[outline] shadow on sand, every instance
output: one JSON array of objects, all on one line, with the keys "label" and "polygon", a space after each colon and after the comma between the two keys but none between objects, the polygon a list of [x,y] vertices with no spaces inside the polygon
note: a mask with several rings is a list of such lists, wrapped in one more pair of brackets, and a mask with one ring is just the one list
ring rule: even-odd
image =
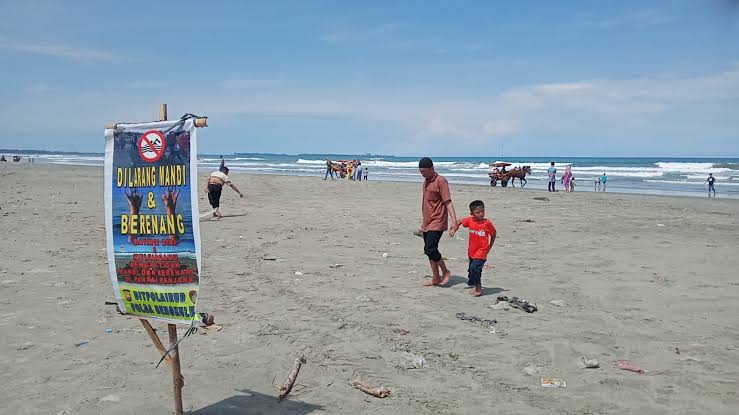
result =
[{"label": "shadow on sand", "polygon": [[310,404],[303,402],[286,399],[280,402],[276,397],[246,390],[238,390],[242,394],[235,395],[226,399],[203,408],[187,412],[190,415],[252,415],[281,414],[300,415],[305,415],[321,409],[321,406]]}]

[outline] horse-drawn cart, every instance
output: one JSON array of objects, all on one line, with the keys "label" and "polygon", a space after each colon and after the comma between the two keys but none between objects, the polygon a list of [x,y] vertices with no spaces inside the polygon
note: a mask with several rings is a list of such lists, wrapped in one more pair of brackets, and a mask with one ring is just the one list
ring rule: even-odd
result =
[{"label": "horse-drawn cart", "polygon": [[490,184],[494,187],[497,186],[497,182],[499,181],[502,187],[507,187],[510,179],[511,186],[515,188],[514,181],[517,177],[520,181],[521,187],[525,186],[526,182],[525,176],[531,173],[531,170],[530,166],[517,167],[509,171],[505,168],[511,165],[511,163],[503,162],[498,162],[489,165],[495,169],[488,174],[491,180]]}]

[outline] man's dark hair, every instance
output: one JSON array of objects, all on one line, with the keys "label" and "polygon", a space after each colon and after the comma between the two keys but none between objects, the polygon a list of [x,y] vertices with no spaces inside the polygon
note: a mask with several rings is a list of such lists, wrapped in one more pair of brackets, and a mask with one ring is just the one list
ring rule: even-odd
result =
[{"label": "man's dark hair", "polygon": [[221,170],[221,172],[227,175],[229,173],[229,169],[228,168],[224,166]]},{"label": "man's dark hair", "polygon": [[551,161],[553,162],[550,162],[550,165],[553,166],[555,165],[555,162]]},{"label": "man's dark hair", "polygon": [[419,162],[419,168],[433,168],[433,162],[430,158],[426,157],[423,157]]},{"label": "man's dark hair", "polygon": [[469,204],[470,211],[472,211],[475,209],[480,208],[484,209],[484,205],[483,201],[479,200],[475,200]]}]

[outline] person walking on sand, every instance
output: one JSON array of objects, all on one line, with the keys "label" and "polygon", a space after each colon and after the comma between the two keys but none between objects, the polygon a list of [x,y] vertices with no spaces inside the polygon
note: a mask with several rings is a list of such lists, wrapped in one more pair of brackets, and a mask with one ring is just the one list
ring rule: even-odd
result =
[{"label": "person walking on sand", "polygon": [[709,175],[705,182],[706,183],[708,183],[708,197],[711,197],[711,192],[713,192],[713,196],[716,197],[716,194],[714,185],[715,181],[715,177],[713,177],[712,173],[709,173]]},{"label": "person walking on sand", "polygon": [[548,175],[549,179],[548,190],[550,192],[555,192],[556,176],[557,169],[554,167],[555,163],[554,162],[550,162],[550,166],[547,170]]},{"label": "person walking on sand", "polygon": [[223,165],[218,171],[214,172],[209,176],[204,190],[208,195],[209,202],[214,210],[213,217],[220,219],[223,217],[220,211],[220,199],[222,192],[223,185],[227,185],[239,194],[241,198],[245,197],[243,193],[234,185],[233,185],[228,177],[229,169]]},{"label": "person walking on sand", "polygon": [[425,157],[419,161],[419,172],[424,178],[422,201],[422,226],[420,230],[424,240],[424,253],[428,257],[432,273],[432,280],[423,284],[427,286],[443,286],[447,284],[451,275],[438,248],[439,242],[444,232],[449,229],[447,216],[451,216],[452,224],[457,225],[456,213],[453,205],[447,180],[442,176],[435,172],[432,159]]},{"label": "person walking on sand", "polygon": [[606,188],[607,176],[604,172],[600,179],[600,181],[602,184],[602,191],[605,192],[606,192]]},{"label": "person walking on sand", "polygon": [[330,159],[326,158],[325,163],[327,167],[325,174],[325,176],[323,180],[327,180],[328,176],[330,175],[332,180],[336,180],[334,178],[333,167],[332,163]]}]

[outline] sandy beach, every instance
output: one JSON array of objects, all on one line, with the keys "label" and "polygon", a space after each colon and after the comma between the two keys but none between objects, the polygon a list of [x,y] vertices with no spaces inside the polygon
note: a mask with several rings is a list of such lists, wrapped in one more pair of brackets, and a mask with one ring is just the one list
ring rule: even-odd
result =
[{"label": "sandy beach", "polygon": [[[466,235],[444,236],[440,247],[454,276],[448,288],[422,287],[429,271],[421,239],[412,234],[420,225],[421,183],[324,181],[317,178],[233,174],[232,179],[248,196],[243,202],[231,189],[224,190],[223,221],[201,221],[203,262],[199,309],[214,314],[223,331],[200,331],[181,342],[185,410],[193,414],[486,414],[735,414],[739,405],[739,254],[739,200],[560,192],[451,185],[452,197],[459,216],[467,214],[469,201],[482,198],[499,234],[483,276],[484,296],[475,299],[466,293]],[[172,411],[172,381],[166,365],[155,368],[159,355],[136,318],[121,316],[103,302],[113,300],[105,249],[102,168],[2,163],[0,167],[0,327],[0,414],[166,414]],[[295,389],[284,402],[278,403],[273,385],[283,383],[298,352],[307,356]],[[539,305],[538,313],[490,309],[499,295],[522,297]],[[353,378],[393,390],[389,398],[375,399],[349,386]],[[425,357],[428,367],[404,369],[403,352]],[[497,321],[494,333],[485,325],[455,318],[459,313]],[[615,367],[618,360],[627,360],[647,371],[642,375]],[[563,378],[567,388],[542,388],[542,377]],[[600,361],[600,369],[582,369],[580,356]],[[207,201],[201,193],[200,211],[206,211]],[[166,337],[165,325],[157,324],[161,337]]]}]

